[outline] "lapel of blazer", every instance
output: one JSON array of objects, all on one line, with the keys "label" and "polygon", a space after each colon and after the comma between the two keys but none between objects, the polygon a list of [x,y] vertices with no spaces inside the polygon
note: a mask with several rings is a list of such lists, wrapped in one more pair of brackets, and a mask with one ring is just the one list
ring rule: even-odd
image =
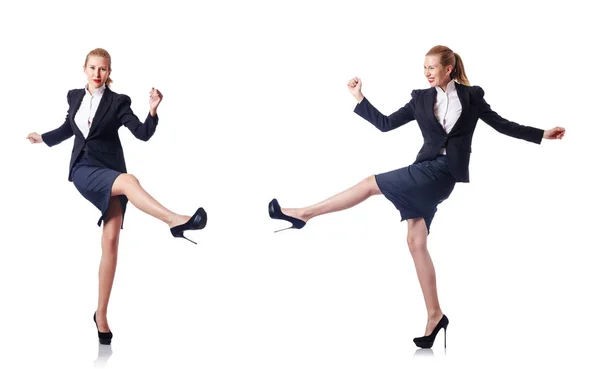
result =
[{"label": "lapel of blazer", "polygon": [[71,124],[71,126],[75,128],[75,132],[83,139],[83,134],[80,130],[75,121],[75,116],[80,106],[85,95],[85,89],[78,89],[74,94],[73,98],[70,102],[69,113],[69,117]]},{"label": "lapel of blazer", "polygon": [[96,131],[101,123],[103,118],[107,112],[112,102],[113,92],[106,86],[103,94],[92,122],[88,136],[89,137]]},{"label": "lapel of blazer", "polygon": [[468,91],[466,86],[460,84],[455,81],[456,92],[457,90],[457,95],[461,105],[461,112],[457,121],[449,133],[449,134],[453,132],[459,124],[461,124],[462,120],[465,116],[465,110],[470,109],[470,100]]},{"label": "lapel of blazer", "polygon": [[437,127],[437,129],[445,135],[446,133],[443,128],[441,124],[440,124],[435,116],[435,112],[434,111],[437,93],[435,86],[426,91],[425,96],[425,106],[427,114],[427,117],[430,123]]}]

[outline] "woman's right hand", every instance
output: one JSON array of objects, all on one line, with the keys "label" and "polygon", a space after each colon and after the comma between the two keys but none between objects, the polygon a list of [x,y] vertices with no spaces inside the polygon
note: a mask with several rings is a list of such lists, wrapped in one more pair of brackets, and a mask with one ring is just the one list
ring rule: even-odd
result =
[{"label": "woman's right hand", "polygon": [[31,132],[33,133],[28,134],[27,139],[32,143],[39,143],[43,142],[42,137],[42,136],[35,132]]},{"label": "woman's right hand", "polygon": [[356,99],[359,104],[364,98],[364,97],[361,91],[362,86],[362,82],[359,77],[354,77],[348,81],[347,85],[350,92]]}]

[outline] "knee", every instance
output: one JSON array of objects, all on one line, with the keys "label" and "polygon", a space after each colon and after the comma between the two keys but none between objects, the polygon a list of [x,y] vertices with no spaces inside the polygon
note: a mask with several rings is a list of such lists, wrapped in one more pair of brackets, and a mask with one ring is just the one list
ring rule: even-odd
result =
[{"label": "knee", "polygon": [[407,239],[407,243],[410,251],[412,254],[419,253],[426,251],[427,247],[427,243],[425,238],[419,237],[413,237],[409,236]]},{"label": "knee", "polygon": [[135,186],[139,185],[139,180],[135,176],[131,174],[126,173],[121,175],[123,177],[122,179],[123,183],[127,186]]},{"label": "knee", "polygon": [[112,253],[116,252],[118,246],[119,236],[118,232],[104,232],[102,236],[102,246],[103,252],[107,252]]},{"label": "knee", "polygon": [[371,196],[379,193],[378,187],[374,175],[372,175],[362,180],[361,183],[366,189],[369,195]]}]

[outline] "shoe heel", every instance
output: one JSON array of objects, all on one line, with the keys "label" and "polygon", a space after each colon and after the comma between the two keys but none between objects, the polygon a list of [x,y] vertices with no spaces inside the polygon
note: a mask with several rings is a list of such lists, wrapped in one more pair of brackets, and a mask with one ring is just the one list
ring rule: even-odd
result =
[{"label": "shoe heel", "polygon": [[444,348],[446,348],[446,343],[447,327],[444,327]]},{"label": "shoe heel", "polygon": [[287,230],[294,228],[293,226],[291,227],[285,228],[273,231],[275,232],[273,233],[277,233],[282,231]]},{"label": "shoe heel", "polygon": [[190,242],[191,242],[196,245],[198,244],[194,241],[186,237],[182,234],[181,237],[189,241]]},{"label": "shoe heel", "polygon": [[183,231],[179,231],[181,232],[173,233],[172,232],[173,237],[178,238],[183,238],[197,245],[198,244],[194,241],[190,239],[185,236]]}]

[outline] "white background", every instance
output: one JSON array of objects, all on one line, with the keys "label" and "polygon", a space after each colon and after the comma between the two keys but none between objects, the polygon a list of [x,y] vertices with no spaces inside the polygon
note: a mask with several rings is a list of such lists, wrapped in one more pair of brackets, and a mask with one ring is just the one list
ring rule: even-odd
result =
[{"label": "white background", "polygon": [[[0,5],[2,145],[0,283],[0,367],[121,368],[168,367],[189,368],[294,368],[505,367],[509,365],[583,367],[598,361],[598,183],[598,90],[597,21],[587,2],[573,1],[556,3],[449,1],[303,1],[294,4],[280,1],[161,2],[60,2],[24,1]],[[284,207],[305,206],[324,199],[371,175],[411,164],[423,141],[415,122],[384,135],[352,112],[355,102],[346,89],[346,80],[356,75],[363,79],[363,93],[386,115],[407,103],[412,89],[429,87],[421,72],[425,53],[436,44],[447,45],[462,56],[470,82],[483,87],[490,106],[505,118],[544,129],[562,125],[568,131],[562,141],[533,144],[503,136],[480,121],[473,142],[470,184],[458,184],[449,200],[441,205],[430,230],[429,248],[436,267],[441,305],[450,320],[447,351],[439,339],[432,351],[417,351],[411,338],[424,334],[426,311],[406,241],[406,227],[393,205],[380,196],[351,209],[312,220],[302,231],[272,232],[286,224],[268,218],[267,203],[276,196]],[[104,47],[113,55],[113,91],[130,95],[135,113],[143,120],[148,110],[147,94],[153,86],[163,91],[159,128],[147,144],[120,130],[128,168],[154,197],[175,211],[190,214],[200,205],[209,212],[207,229],[187,234],[200,245],[173,238],[165,225],[129,205],[121,238],[118,269],[108,317],[114,336],[111,355],[99,351],[92,315],[96,305],[100,231],[96,224],[99,213],[67,180],[72,138],[55,148],[27,143],[28,132],[45,132],[61,125],[67,111],[66,91],[86,84],[82,66],[87,52],[96,47]]]}]

